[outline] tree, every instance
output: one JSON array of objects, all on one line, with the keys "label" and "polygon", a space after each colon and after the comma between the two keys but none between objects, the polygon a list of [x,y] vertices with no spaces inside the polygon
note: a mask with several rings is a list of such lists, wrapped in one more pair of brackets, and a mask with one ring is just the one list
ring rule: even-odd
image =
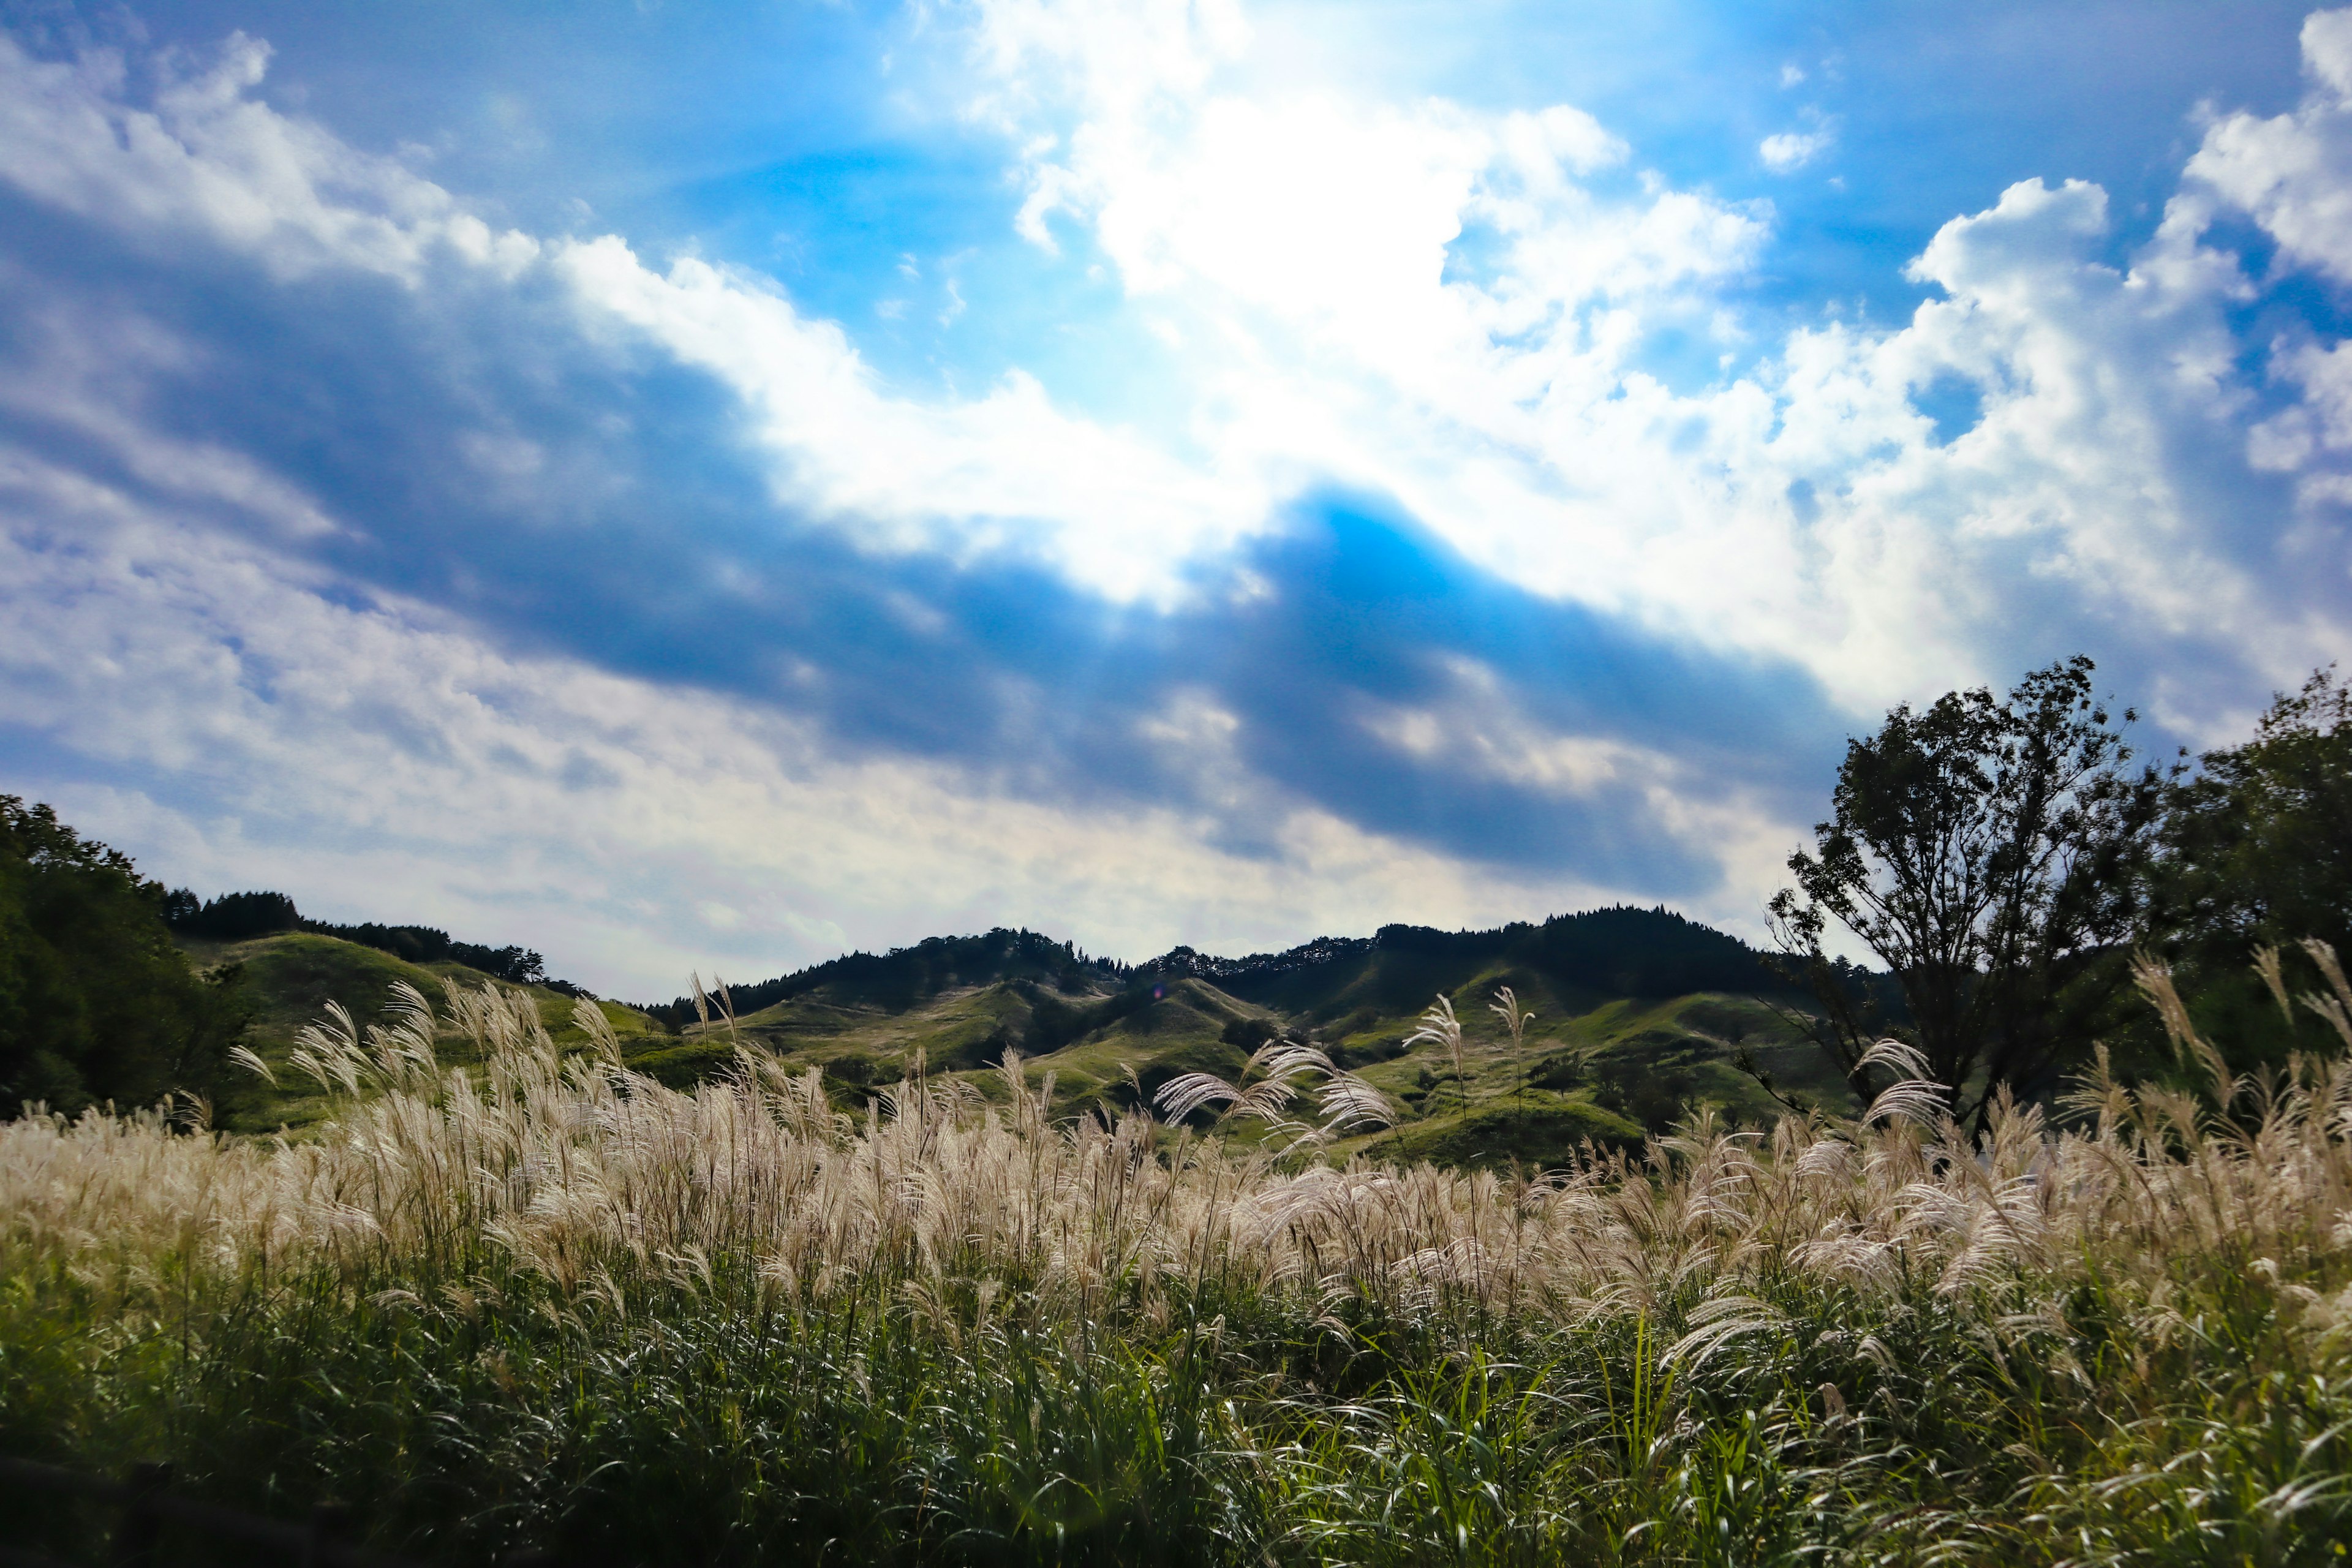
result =
[{"label": "tree", "polygon": [[[1875,736],[1851,741],[1834,788],[1832,819],[1815,826],[1816,847],[1789,860],[1798,887],[1781,890],[1769,905],[1778,937],[1822,999],[1825,1016],[1815,1037],[1865,1101],[1873,1090],[1862,1057],[1878,1032],[1908,1033],[1962,1116],[1981,1109],[2000,1087],[2029,1094],[2049,1087],[2070,1047],[2081,1045],[2087,1016],[2125,984],[2119,948],[2132,934],[2147,864],[2171,773],[2128,767],[2134,754],[2092,690],[2093,660],[2080,655],[2028,675],[2002,700],[1983,688],[1948,694],[1922,711],[1898,705]],[[1909,1015],[1907,1027],[1885,1031],[1822,948],[1832,918],[1852,932],[1893,972]]]},{"label": "tree", "polygon": [[2207,1016],[2213,1036],[2235,1042],[2279,1038],[2274,1028],[2251,1028],[2252,1018],[2270,1006],[2264,987],[2248,965],[2256,947],[2269,945],[2293,952],[2303,939],[2322,939],[2352,956],[2352,687],[2337,683],[2333,666],[2315,671],[2297,694],[2277,694],[2250,742],[2203,754],[2198,773],[2176,784],[2168,805],[2147,920],[2147,939],[2174,963],[2192,1010]]},{"label": "tree", "polygon": [[223,1082],[226,1054],[243,1034],[247,1016],[238,975],[232,968],[199,977],[173,942],[163,919],[166,896],[161,885],[140,878],[131,858],[60,824],[50,807],[0,795],[0,1108],[37,1100],[69,1112],[100,1100],[143,1105],[177,1088],[210,1093]]},{"label": "tree", "polygon": [[2203,754],[2200,773],[2177,786],[2166,819],[2152,923],[2158,931],[2242,964],[2253,946],[2316,937],[2342,946],[2352,940],[2352,686],[2337,686],[2332,666],[2315,672],[2296,695],[2277,694],[2250,742]]}]

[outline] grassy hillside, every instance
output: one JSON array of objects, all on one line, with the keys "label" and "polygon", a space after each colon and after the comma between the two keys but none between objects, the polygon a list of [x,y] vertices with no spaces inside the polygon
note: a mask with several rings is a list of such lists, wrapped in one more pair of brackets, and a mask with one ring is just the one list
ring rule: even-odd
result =
[{"label": "grassy hillside", "polygon": [[[306,1128],[324,1114],[329,1101],[315,1083],[288,1064],[299,1031],[321,1018],[330,1001],[343,1005],[362,1028],[380,1021],[393,984],[404,980],[442,1008],[445,983],[478,987],[490,977],[459,963],[413,964],[382,951],[331,937],[299,932],[285,932],[224,943],[183,936],[175,940],[205,969],[229,963],[242,965],[254,1019],[249,1043],[278,1074],[275,1088],[257,1079],[245,1080],[215,1108],[215,1123],[229,1131],[257,1132]],[[560,1044],[574,1047],[586,1039],[573,1022],[574,999],[541,986],[528,987],[546,1026]],[[625,1041],[641,1041],[658,1027],[642,1013],[615,1002],[597,1004]],[[456,1064],[469,1059],[463,1042],[451,1035],[440,1042],[445,1060]]]},{"label": "grassy hillside", "polygon": [[[1129,1110],[1178,1075],[1200,1071],[1238,1080],[1255,1047],[1278,1032],[1319,1045],[1388,1096],[1399,1120],[1392,1131],[1340,1145],[1454,1163],[1551,1164],[1566,1161],[1584,1142],[1631,1147],[1702,1106],[1738,1124],[1762,1125],[1786,1108],[1736,1063],[1744,1054],[1765,1069],[1781,1094],[1847,1110],[1844,1086],[1788,1027],[1784,998],[1721,991],[1650,997],[1610,996],[1475,949],[1438,956],[1349,953],[1322,967],[1240,978],[1257,996],[1240,995],[1204,977],[1143,966],[1115,985],[1090,975],[1050,984],[1027,977],[952,985],[917,997],[824,982],[734,1020],[689,1024],[674,1041],[652,1037],[632,1065],[677,1088],[724,1068],[740,1039],[775,1053],[793,1068],[818,1067],[837,1107],[859,1109],[876,1088],[919,1072],[967,1080],[986,1095],[1000,1093],[996,1067],[1008,1048],[1022,1052],[1032,1085],[1052,1081],[1055,1113]],[[1432,1045],[1407,1046],[1423,1009],[1443,993],[1466,1024],[1461,1078],[1449,1054]],[[1517,1047],[1488,1003],[1507,984],[1537,1016]]]},{"label": "grassy hillside", "polygon": [[[835,1107],[860,1111],[877,1089],[919,1073],[967,1082],[986,1096],[1003,1092],[996,1068],[1008,1049],[1022,1053],[1033,1085],[1051,1083],[1055,1115],[1130,1110],[1180,1075],[1202,1071],[1238,1081],[1255,1046],[1277,1033],[1318,1044],[1390,1098],[1397,1125],[1339,1146],[1452,1163],[1554,1165],[1588,1143],[1628,1148],[1703,1106],[1736,1124],[1762,1125],[1784,1108],[1736,1062],[1743,1054],[1764,1067],[1782,1094],[1847,1110],[1843,1086],[1790,1032],[1761,964],[1733,939],[1657,911],[1619,910],[1483,932],[1444,933],[1405,928],[1244,960],[1206,959],[1185,949],[1135,969],[1098,963],[1026,931],[936,941],[885,956],[858,955],[729,994],[758,1007],[670,1031],[660,1010],[600,1002],[635,1069],[679,1089],[727,1071],[740,1041],[773,1052],[793,1068],[818,1068]],[[362,1026],[378,1020],[393,982],[404,979],[439,1005],[446,980],[478,986],[488,977],[456,963],[420,964],[331,936],[289,931],[231,943],[180,939],[198,963],[241,963],[257,1011],[254,1045],[266,1061],[283,1068],[298,1032],[339,1001]],[[243,1132],[306,1128],[324,1113],[325,1099],[300,1073],[281,1070],[277,1086],[243,1085],[215,1109],[220,1126]],[[1405,1043],[1435,995],[1449,996],[1465,1026],[1461,1079],[1448,1052]],[[570,996],[526,986],[559,1046],[581,1045]],[[1517,1048],[1487,1004],[1507,984],[1536,1016]],[[1611,991],[1697,978],[1754,981],[1754,987],[1637,995]],[[461,1042],[444,1041],[444,1060],[465,1061]]]}]

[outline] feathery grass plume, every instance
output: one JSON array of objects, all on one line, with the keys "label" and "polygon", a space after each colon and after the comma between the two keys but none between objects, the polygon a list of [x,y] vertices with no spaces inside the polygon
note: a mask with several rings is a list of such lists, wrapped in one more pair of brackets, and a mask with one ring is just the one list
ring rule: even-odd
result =
[{"label": "feathery grass plume", "polygon": [[2229,1069],[2219,1050],[2198,1033],[2174,983],[2169,966],[2142,952],[2132,956],[2130,969],[2136,987],[2156,1008],[2181,1065],[2186,1068],[2193,1061],[2205,1071],[2216,1107],[2225,1112],[2233,1105],[2242,1086]]},{"label": "feathery grass plume", "polygon": [[2332,996],[2308,992],[2301,998],[2307,1008],[2323,1017],[2344,1041],[2348,1050],[2352,1048],[2352,989],[2332,944],[2315,939],[2305,939],[2300,944],[2319,968],[2333,992]]},{"label": "feathery grass plume", "polygon": [[[1325,1051],[1310,1044],[1278,1037],[1260,1048],[1245,1064],[1242,1088],[1206,1071],[1182,1075],[1163,1085],[1153,1100],[1168,1121],[1181,1124],[1202,1109],[1217,1107],[1219,1120],[1237,1118],[1259,1121],[1274,1131],[1295,1136],[1286,1153],[1306,1146],[1322,1146],[1338,1135],[1388,1127],[1393,1121],[1393,1108],[1380,1089],[1356,1075],[1339,1068]],[[1318,1098],[1322,1124],[1311,1128],[1292,1119],[1287,1111],[1307,1080],[1321,1079]]]},{"label": "feathery grass plume", "polygon": [[1419,1028],[1405,1041],[1408,1047],[1423,1043],[1438,1044],[1446,1050],[1464,1108],[1467,1108],[1466,1078],[1464,1060],[1462,1028],[1450,998],[1441,993],[1421,1016]]},{"label": "feathery grass plume", "polygon": [[1330,1071],[1318,1093],[1318,1108],[1323,1115],[1322,1132],[1327,1136],[1382,1130],[1394,1124],[1395,1110],[1384,1093],[1357,1074],[1342,1070]]},{"label": "feathery grass plume", "polygon": [[1536,1017],[1532,1011],[1521,1012],[1513,988],[1504,984],[1496,989],[1494,1001],[1489,1004],[1489,1010],[1503,1019],[1512,1045],[1515,1058],[1524,1050],[1525,1026]]},{"label": "feathery grass plume", "polygon": [[723,979],[714,971],[712,992],[730,1033],[730,1042],[740,1042],[740,1034],[729,988]]},{"label": "feathery grass plume", "polygon": [[1892,1119],[1907,1120],[1922,1125],[1931,1125],[1948,1113],[1948,1090],[1931,1078],[1924,1054],[1916,1047],[1891,1037],[1879,1039],[1857,1058],[1855,1071],[1860,1074],[1874,1067],[1890,1067],[1902,1076],[1874,1098],[1862,1118],[1866,1126]]},{"label": "feathery grass plume", "polygon": [[2291,1031],[2294,1024],[2294,1007],[2284,981],[2281,950],[2273,944],[2260,944],[2253,949],[2252,964],[2280,1010],[2283,1018]]}]

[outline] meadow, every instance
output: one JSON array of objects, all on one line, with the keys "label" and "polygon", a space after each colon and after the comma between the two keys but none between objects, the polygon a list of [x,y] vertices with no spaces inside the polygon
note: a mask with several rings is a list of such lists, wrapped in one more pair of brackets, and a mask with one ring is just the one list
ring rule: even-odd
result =
[{"label": "meadow", "polygon": [[[1145,1110],[1061,1118],[1044,1077],[1010,1056],[991,1085],[913,1075],[845,1114],[821,1081],[746,1045],[730,1071],[682,1089],[628,1069],[609,1019],[583,1004],[567,1049],[527,995],[496,985],[448,988],[446,1018],[408,988],[368,1027],[331,1014],[279,1070],[310,1073],[332,1111],[299,1138],[228,1138],[201,1127],[201,1108],[26,1117],[0,1127],[0,1451],[103,1471],[160,1458],[193,1494],[283,1517],[332,1499],[372,1544],[428,1561],[491,1562],[526,1547],[577,1563],[2325,1563],[2342,1560],[2352,1521],[2352,1060],[2301,1055],[2283,1071],[2233,1078],[2152,965],[2140,974],[2180,1054],[2171,1083],[2126,1086],[2096,1072],[2057,1111],[1998,1103],[1980,1130],[1954,1126],[1926,1084],[1902,1083],[1856,1119],[1811,1112],[1741,1131],[1702,1111],[1638,1157],[1601,1151],[1548,1173],[1448,1169],[1343,1154],[1312,1117],[1245,1142]],[[92,1550],[99,1520],[14,1505],[20,1545]],[[2347,1034],[2352,994],[2329,952],[2306,1006]],[[1276,1117],[1307,1106],[1261,1076],[1254,1104]]]}]

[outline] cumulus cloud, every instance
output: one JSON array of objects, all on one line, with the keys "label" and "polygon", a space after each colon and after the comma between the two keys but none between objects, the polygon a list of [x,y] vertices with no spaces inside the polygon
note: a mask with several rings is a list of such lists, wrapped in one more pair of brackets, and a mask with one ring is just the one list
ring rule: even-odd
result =
[{"label": "cumulus cloud", "polygon": [[2235,209],[2248,215],[2278,242],[2282,264],[2317,271],[2339,282],[2352,281],[2352,11],[2317,12],[2305,22],[2300,41],[2312,88],[2295,111],[2267,119],[2242,112],[2219,117],[2209,128],[2186,169],[2188,187],[2168,216],[2175,229],[2198,228],[2217,211]]},{"label": "cumulus cloud", "polygon": [[101,49],[69,62],[37,60],[9,37],[0,37],[0,177],[45,202],[155,242],[196,235],[256,256],[278,277],[296,277],[323,268],[356,268],[414,281],[436,247],[510,274],[536,258],[537,244],[516,231],[497,232],[442,190],[394,161],[356,152],[320,126],[282,116],[250,95],[266,75],[269,47],[241,33],[232,35],[213,64],[194,69],[174,55],[143,60],[158,78],[146,108],[128,100],[128,64],[119,52]]},{"label": "cumulus cloud", "polygon": [[[1370,102],[1248,68],[1248,33],[1169,5],[1133,21],[1094,5],[982,7],[983,100],[1000,115],[1019,105],[1033,227],[1049,212],[1085,225],[1136,297],[1184,316],[1192,359],[1227,470],[1324,474],[1391,494],[1475,562],[1515,581],[1725,649],[1797,659],[1857,709],[1953,679],[1991,679],[2086,640],[2154,675],[2165,639],[2193,638],[2220,678],[2179,677],[2182,717],[2234,681],[2283,679],[2341,635],[2343,600],[2281,574],[2266,542],[2220,518],[2263,500],[2236,454],[2249,403],[2226,313],[2248,287],[2231,258],[2200,248],[2196,224],[2172,223],[2119,270],[2102,192],[2031,181],[1939,232],[1912,273],[1940,291],[1897,330],[1801,329],[1737,379],[1672,387],[1644,363],[1657,334],[1724,331],[1721,290],[1743,279],[1769,240],[1770,213],[1647,179],[1597,185],[1631,151],[1570,106],[1499,116],[1440,102]],[[1943,383],[1967,386],[1985,415],[1954,441],[1917,402]],[[1792,169],[1834,138],[1828,121],[1767,143],[1767,161]],[[2215,126],[2188,178],[2218,191],[2213,164],[2243,132]],[[2334,21],[2323,16],[2306,32],[2324,87]],[[2017,608],[2031,602],[2044,627],[2020,646]]]},{"label": "cumulus cloud", "polygon": [[1057,411],[1035,378],[1015,371],[985,398],[934,406],[887,395],[837,325],[807,320],[779,292],[754,278],[687,258],[656,274],[615,237],[561,246],[551,263],[591,311],[640,331],[682,362],[716,375],[756,412],[758,436],[777,460],[779,493],[880,550],[933,549],[958,555],[996,550],[1045,558],[1087,586],[1118,598],[1163,597],[1175,587],[1165,564],[1227,546],[1263,523],[1272,499],[1261,484],[1185,467],[1146,440]]}]

